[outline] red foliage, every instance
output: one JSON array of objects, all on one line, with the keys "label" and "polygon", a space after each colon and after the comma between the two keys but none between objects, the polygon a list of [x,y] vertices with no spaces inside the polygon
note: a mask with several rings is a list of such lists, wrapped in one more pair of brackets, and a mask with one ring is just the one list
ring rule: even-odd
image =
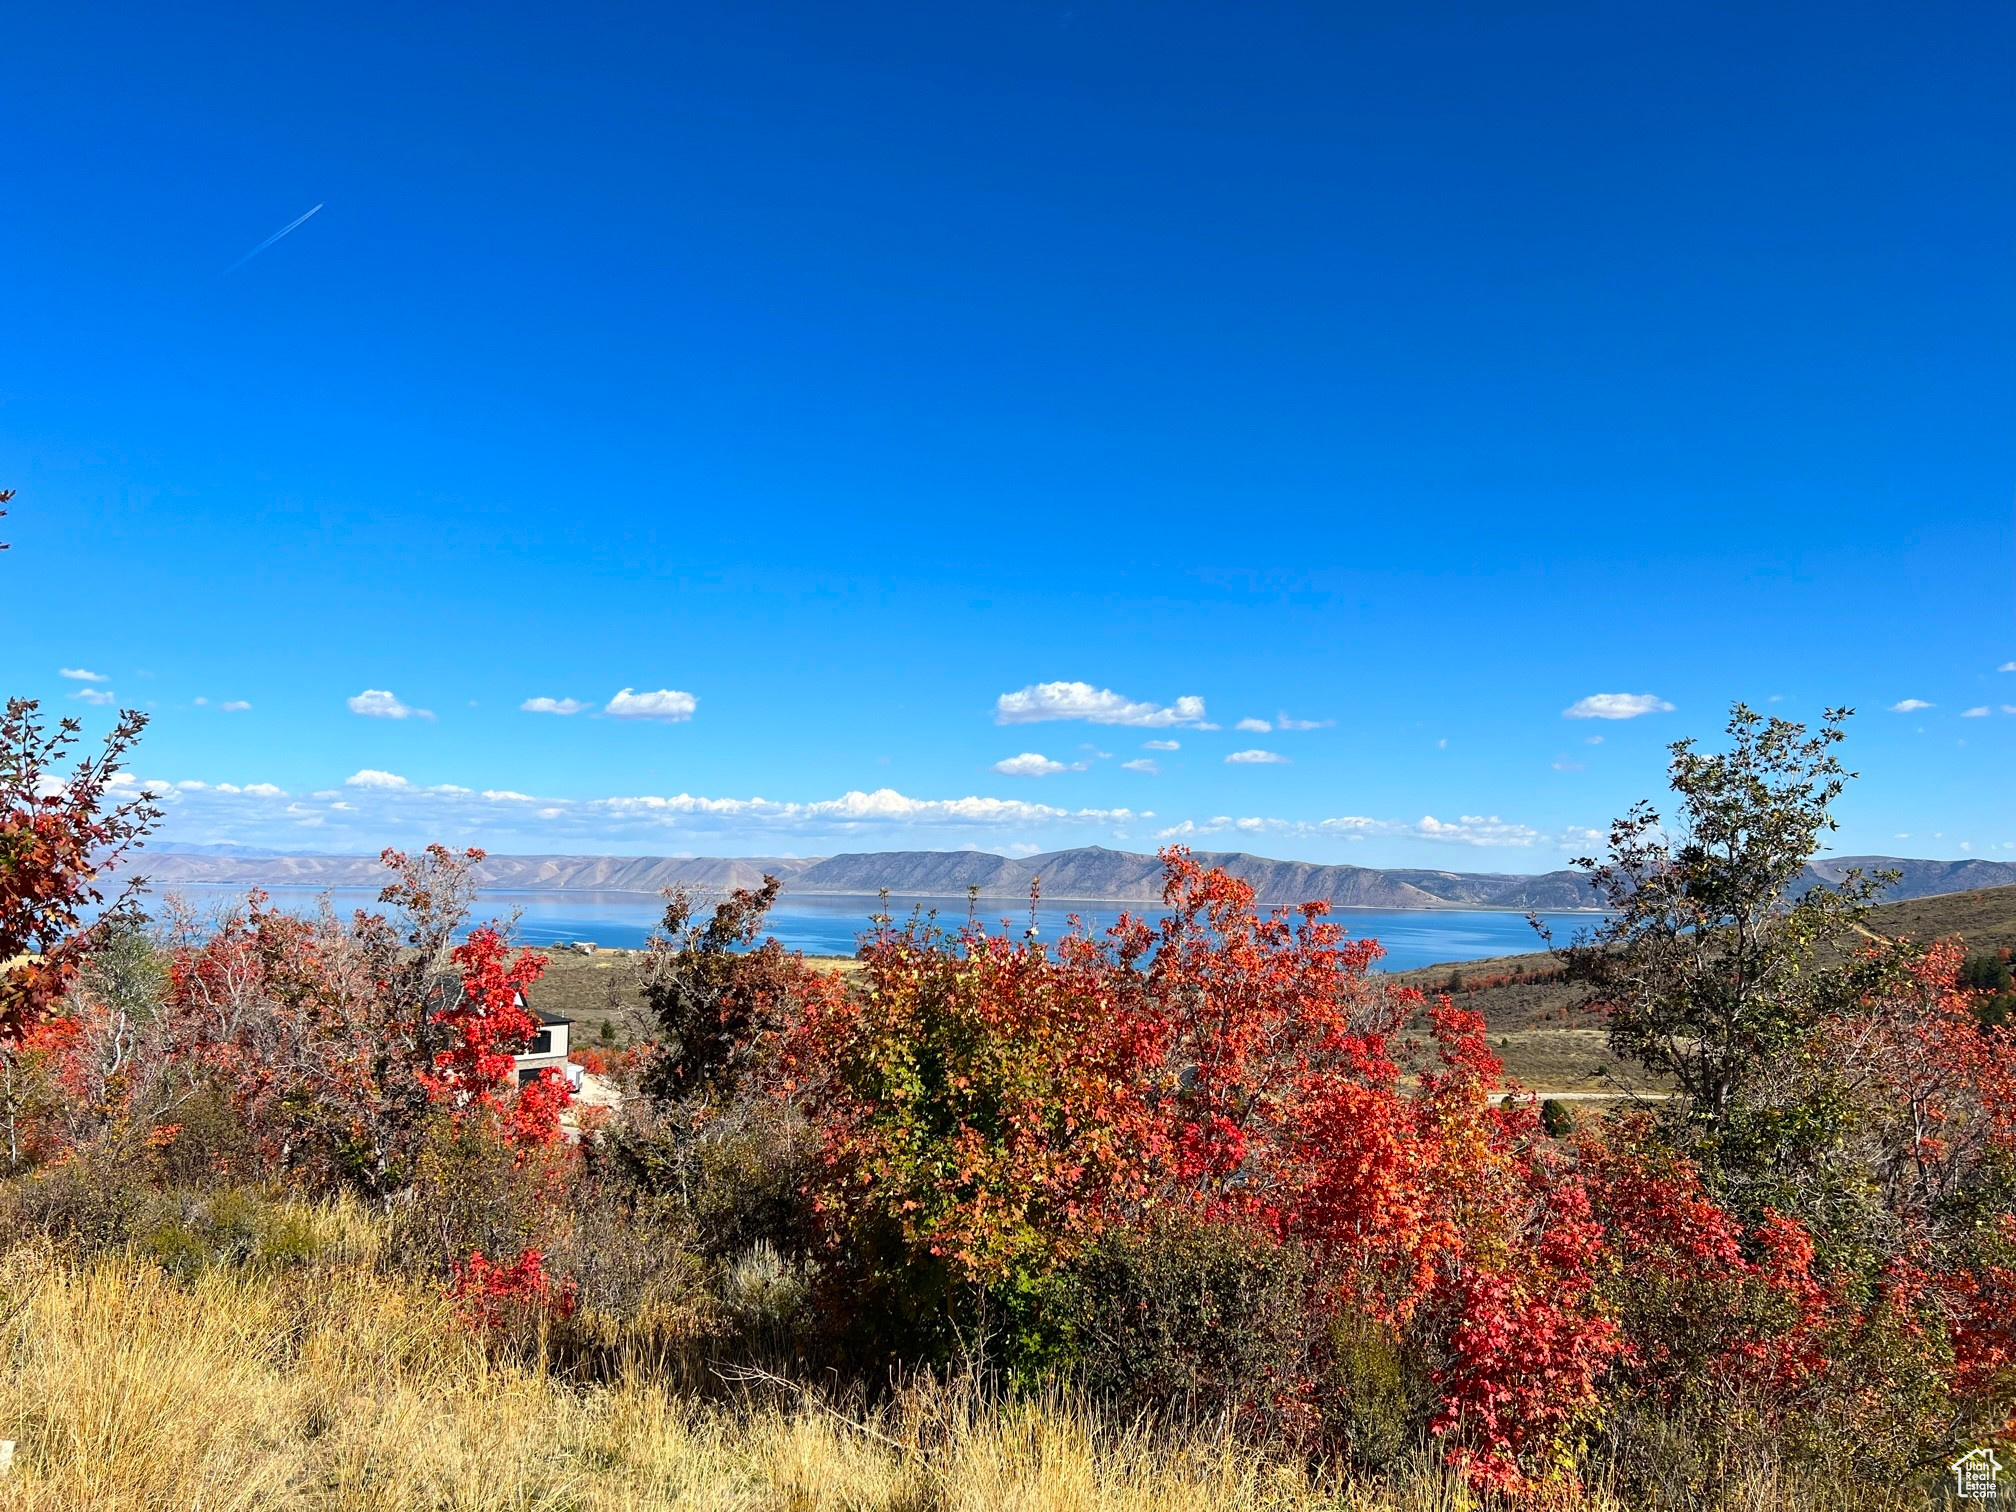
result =
[{"label": "red foliage", "polygon": [[478,1250],[455,1266],[447,1294],[456,1304],[458,1315],[470,1328],[494,1335],[535,1325],[544,1318],[567,1318],[575,1310],[576,1286],[570,1277],[556,1283],[545,1271],[542,1251],[528,1247],[513,1261],[491,1261]]},{"label": "red foliage", "polygon": [[570,1088],[562,1074],[547,1067],[520,1086],[510,1108],[507,1124],[509,1142],[522,1151],[557,1144],[562,1139],[561,1116],[572,1100]]},{"label": "red foliage", "polygon": [[1250,886],[1173,850],[1165,854],[1167,916],[1155,930],[1128,918],[1098,940],[1073,931],[1055,949],[969,930],[950,942],[918,927],[885,933],[867,945],[857,990],[814,993],[783,1044],[790,1085],[824,1140],[820,1208],[841,1235],[894,1229],[911,1256],[947,1264],[970,1284],[987,1285],[1058,1265],[1102,1227],[1169,1204],[1298,1242],[1320,1261],[1312,1308],[1384,1321],[1396,1334],[1416,1320],[1444,1340],[1443,1403],[1434,1424],[1479,1485],[1522,1492],[1559,1480],[1569,1431],[1590,1410],[1619,1334],[1598,1308],[1594,1273],[1602,1235],[1574,1173],[1542,1149],[1533,1107],[1493,1105],[1500,1067],[1485,1045],[1481,1019],[1438,1002],[1428,1013],[1437,1062],[1408,1087],[1395,1037],[1421,999],[1366,975],[1379,950],[1324,921],[1322,905],[1257,915]]},{"label": "red foliage", "polygon": [[103,921],[85,927],[82,917],[105,900],[98,879],[137,845],[159,814],[150,794],[136,790],[120,768],[147,723],[146,715],[124,710],[100,751],[61,771],[81,735],[81,724],[67,717],[51,732],[40,722],[34,700],[11,699],[0,716],[0,1051],[6,1050],[63,997],[92,946]]}]

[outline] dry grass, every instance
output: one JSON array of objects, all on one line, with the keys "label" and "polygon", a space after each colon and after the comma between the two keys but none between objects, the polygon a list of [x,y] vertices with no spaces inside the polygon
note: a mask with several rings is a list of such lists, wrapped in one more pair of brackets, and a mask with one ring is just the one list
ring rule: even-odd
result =
[{"label": "dry grass", "polygon": [[[566,1512],[659,1508],[1057,1512],[1207,1512],[1352,1506],[1305,1477],[1208,1434],[1181,1441],[1095,1422],[1056,1403],[991,1408],[971,1394],[925,1387],[876,1412],[849,1415],[808,1397],[725,1405],[698,1401],[639,1380],[578,1389],[529,1364],[488,1357],[436,1295],[369,1265],[369,1235],[341,1235],[361,1221],[338,1213],[325,1222],[351,1261],[283,1274],[211,1270],[180,1282],[154,1266],[124,1259],[76,1266],[45,1247],[19,1246],[0,1259],[0,1435],[20,1441],[13,1472],[0,1482],[0,1507],[12,1512],[100,1509],[515,1509]],[[1421,1511],[1455,1505],[1426,1482],[1398,1505]]]},{"label": "dry grass", "polygon": [[[451,1512],[635,1512],[655,1508],[798,1512],[1457,1512],[1475,1505],[1452,1476],[1427,1462],[1388,1485],[1328,1483],[1207,1429],[1175,1434],[1110,1420],[1058,1398],[1004,1404],[967,1389],[924,1383],[874,1411],[787,1389],[753,1393],[740,1401],[702,1400],[641,1378],[577,1387],[531,1362],[488,1355],[437,1293],[378,1264],[383,1227],[352,1207],[307,1212],[314,1259],[294,1269],[206,1269],[185,1280],[130,1257],[77,1263],[44,1244],[22,1242],[0,1255],[0,1437],[19,1441],[13,1472],[0,1477],[0,1512],[215,1512],[275,1508]],[[1715,1504],[1745,1512],[1810,1512],[1822,1506],[1891,1504],[1792,1484],[1766,1456]],[[1620,1512],[1623,1503],[1599,1493],[1583,1504],[1591,1512]],[[1662,1509],[1707,1505],[1678,1486]]]}]

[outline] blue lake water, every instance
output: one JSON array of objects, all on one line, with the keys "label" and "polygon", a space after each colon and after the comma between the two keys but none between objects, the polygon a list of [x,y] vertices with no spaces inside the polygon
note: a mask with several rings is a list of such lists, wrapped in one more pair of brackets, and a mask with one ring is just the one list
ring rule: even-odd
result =
[{"label": "blue lake water", "polygon": [[[1544,949],[1523,915],[1511,912],[1455,909],[1440,911],[1341,910],[1330,916],[1354,938],[1375,938],[1387,951],[1381,966],[1391,971]],[[511,923],[516,940],[536,947],[588,940],[606,947],[640,947],[661,918],[662,904],[654,897],[630,892],[578,892],[497,892],[483,894],[478,915]],[[788,947],[822,955],[850,955],[881,905],[875,896],[792,896],[786,893],[771,914],[767,930]],[[1074,907],[1045,905],[1036,912],[1041,939],[1056,940],[1074,912],[1093,930],[1111,925],[1123,910],[1114,904],[1084,904]],[[892,899],[889,907],[900,923],[914,908],[937,909],[940,922],[951,928],[964,920],[968,903],[963,899]],[[176,891],[201,910],[228,907],[242,900],[243,889],[187,885]],[[997,930],[1005,920],[1016,935],[1029,926],[1029,909],[1005,901],[982,904],[978,917]],[[304,912],[314,910],[322,893],[316,889],[271,889],[273,905]],[[1560,942],[1595,922],[1593,914],[1543,914]],[[374,891],[338,888],[328,894],[339,913],[376,905]],[[1160,910],[1136,906],[1135,912],[1153,917]]]}]

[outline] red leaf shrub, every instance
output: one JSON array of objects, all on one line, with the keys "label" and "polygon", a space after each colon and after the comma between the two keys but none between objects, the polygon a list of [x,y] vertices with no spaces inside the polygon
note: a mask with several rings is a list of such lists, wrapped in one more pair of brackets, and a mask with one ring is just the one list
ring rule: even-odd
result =
[{"label": "red leaf shrub", "polygon": [[555,1282],[545,1271],[542,1251],[527,1247],[512,1261],[492,1261],[476,1250],[455,1267],[446,1293],[456,1305],[458,1316],[472,1329],[492,1335],[520,1335],[549,1319],[564,1319],[574,1314],[575,1286],[570,1278]]}]

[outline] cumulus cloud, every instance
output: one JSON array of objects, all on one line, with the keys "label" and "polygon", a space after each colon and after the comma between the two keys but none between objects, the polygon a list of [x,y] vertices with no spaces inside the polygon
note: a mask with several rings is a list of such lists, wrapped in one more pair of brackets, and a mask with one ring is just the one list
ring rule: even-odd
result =
[{"label": "cumulus cloud", "polygon": [[116,702],[116,694],[108,690],[92,687],[85,687],[77,690],[69,696],[90,706],[106,706]]},{"label": "cumulus cloud", "polygon": [[1112,690],[1095,688],[1090,683],[1058,681],[1031,685],[1019,691],[999,695],[994,720],[1001,725],[1066,720],[1081,720],[1101,724],[1154,728],[1199,724],[1205,717],[1204,699],[1197,696],[1181,696],[1168,706],[1131,700]]},{"label": "cumulus cloud", "polygon": [[92,683],[102,683],[110,680],[108,675],[86,669],[65,667],[59,669],[59,676],[68,679]]},{"label": "cumulus cloud", "polygon": [[368,689],[348,699],[346,704],[352,713],[366,717],[400,720],[415,718],[431,720],[435,717],[431,711],[410,706],[398,699],[391,691],[382,689]]},{"label": "cumulus cloud", "polygon": [[1276,717],[1275,726],[1282,731],[1306,731],[1334,727],[1337,722],[1333,719],[1317,720],[1295,719],[1282,712]]},{"label": "cumulus cloud", "polygon": [[999,774],[1016,777],[1038,778],[1064,772],[1086,770],[1083,763],[1071,765],[1055,760],[1039,753],[1025,752],[995,763],[992,769]]},{"label": "cumulus cloud", "polygon": [[2016,673],[2016,659],[2000,665],[1998,671],[2006,673]]},{"label": "cumulus cloud", "polygon": [[1582,698],[1563,711],[1564,717],[1574,719],[1592,719],[1623,720],[1656,713],[1671,712],[1675,705],[1651,693],[1599,693]]},{"label": "cumulus cloud", "polygon": [[1908,713],[1915,712],[1935,707],[1935,703],[1915,698],[1907,698],[1887,707],[1890,712]]},{"label": "cumulus cloud", "polygon": [[523,701],[520,706],[521,711],[559,715],[573,715],[589,707],[587,703],[571,698],[556,699],[548,697],[533,697]]},{"label": "cumulus cloud", "polygon": [[1240,719],[1233,727],[1236,731],[1254,733],[1270,733],[1274,727],[1268,720],[1249,717]]},{"label": "cumulus cloud", "polygon": [[401,790],[411,789],[412,784],[402,776],[381,770],[368,768],[360,770],[345,780],[345,786],[356,788]]},{"label": "cumulus cloud", "polygon": [[1967,709],[1962,712],[1961,717],[1966,718],[1980,718],[1989,717],[1993,711],[1991,706],[1984,705]]},{"label": "cumulus cloud", "polygon": [[1142,749],[1160,752],[1173,752],[1180,749],[1180,742],[1172,739],[1154,739],[1143,742]]},{"label": "cumulus cloud", "polygon": [[228,713],[245,712],[251,710],[252,706],[247,700],[227,700],[219,706],[221,712]]},{"label": "cumulus cloud", "polygon": [[998,848],[1008,839],[1050,841],[1054,832],[1091,831],[1126,843],[1133,825],[1155,819],[1151,809],[1069,807],[986,796],[917,798],[886,787],[813,801],[675,794],[638,794],[582,799],[541,797],[498,787],[477,792],[458,784],[419,785],[396,773],[366,768],[351,775],[342,785],[294,798],[270,784],[153,783],[168,811],[164,839],[284,844],[307,829],[318,848],[370,853],[389,843],[409,845],[435,840],[547,851],[563,846],[579,852],[636,851],[658,854],[806,854],[848,849],[975,845]]},{"label": "cumulus cloud", "polygon": [[674,722],[683,722],[690,719],[698,708],[695,695],[683,691],[664,689],[640,693],[626,687],[618,692],[604,708],[604,714],[612,718]]},{"label": "cumulus cloud", "polygon": [[1223,760],[1229,764],[1289,764],[1289,758],[1274,752],[1258,749],[1250,749],[1230,753]]},{"label": "cumulus cloud", "polygon": [[1532,845],[1543,837],[1538,832],[1521,824],[1509,823],[1496,816],[1461,815],[1455,823],[1444,823],[1426,815],[1415,825],[1415,831],[1421,838],[1475,846],[1509,845],[1522,847]]},{"label": "cumulus cloud", "polygon": [[1160,769],[1157,763],[1151,758],[1138,758],[1121,763],[1121,769],[1138,772],[1150,775],[1160,775]]},{"label": "cumulus cloud", "polygon": [[1179,841],[1229,832],[1247,836],[1284,837],[1297,840],[1342,839],[1355,842],[1373,838],[1411,839],[1484,848],[1502,847],[1529,848],[1548,838],[1536,829],[1493,816],[1463,815],[1456,821],[1444,822],[1430,815],[1412,822],[1349,815],[1312,821],[1255,817],[1237,818],[1221,815],[1202,822],[1186,821],[1158,832],[1158,839]]}]

